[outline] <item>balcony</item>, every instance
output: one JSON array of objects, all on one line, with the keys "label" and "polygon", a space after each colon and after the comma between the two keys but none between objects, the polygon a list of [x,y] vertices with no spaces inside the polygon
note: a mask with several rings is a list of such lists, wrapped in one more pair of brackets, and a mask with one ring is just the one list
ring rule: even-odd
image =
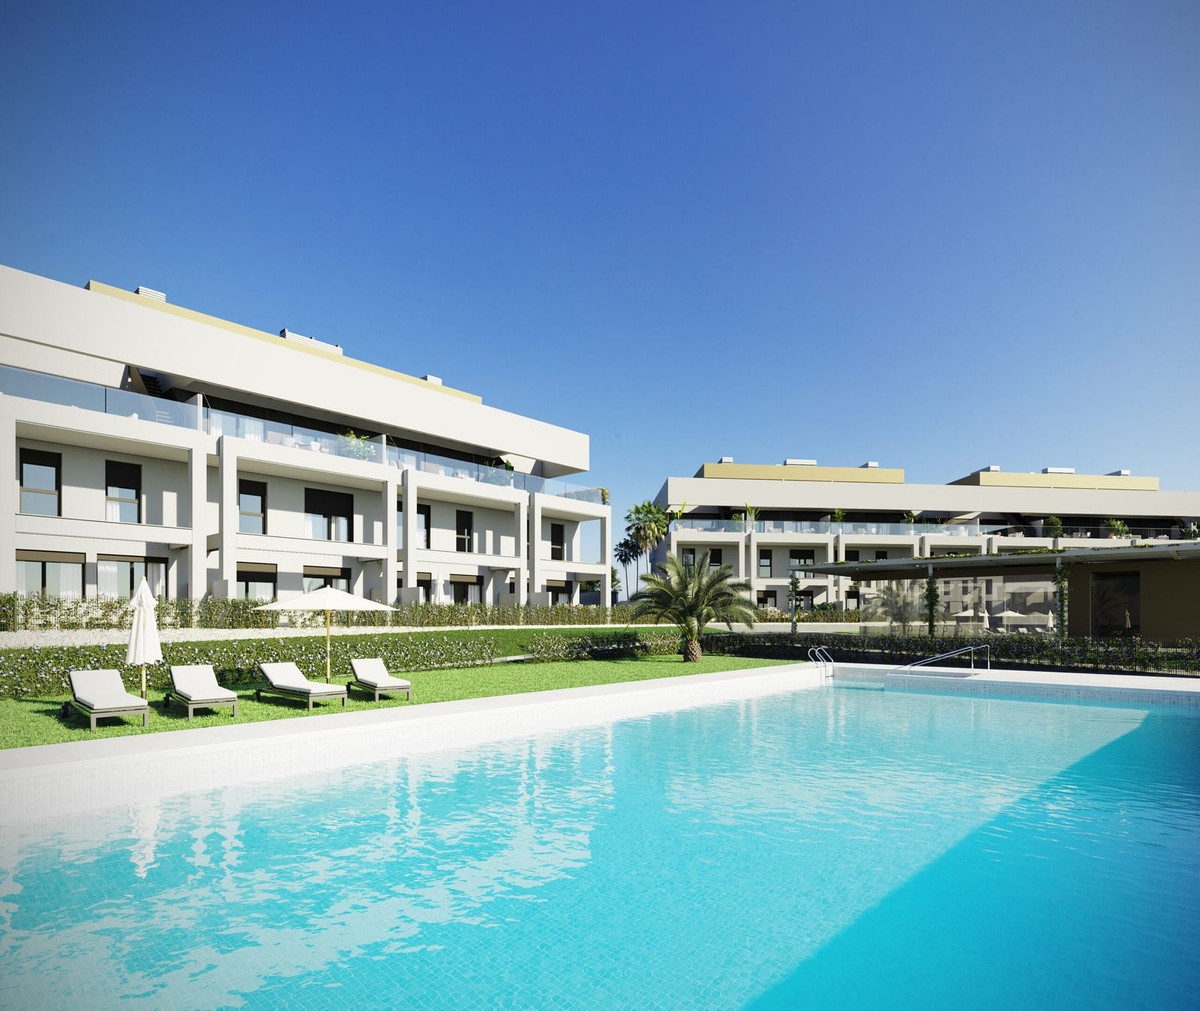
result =
[{"label": "balcony", "polygon": [[120,390],[101,385],[38,373],[10,366],[0,365],[0,392],[6,395],[77,408],[115,416],[147,421],[193,430],[200,429],[201,414],[197,405]]},{"label": "balcony", "polygon": [[429,453],[414,451],[388,444],[386,437],[358,438],[225,410],[114,389],[103,385],[57,377],[0,364],[0,394],[24,398],[194,430],[202,430],[213,436],[227,435],[249,441],[283,446],[347,459],[382,463],[402,469],[412,467],[417,471],[603,505],[604,490],[559,479],[542,478]]},{"label": "balcony", "polygon": [[390,445],[386,445],[386,463],[399,469],[414,469],[420,472],[515,489],[531,493],[540,493],[597,504],[603,504],[602,488],[580,485],[559,479],[549,479],[507,470],[503,468],[465,461]]},{"label": "balcony", "polygon": [[953,536],[974,537],[1005,533],[1013,528],[969,523],[964,524],[894,523],[867,521],[804,521],[760,520],[749,523],[743,520],[685,518],[671,521],[671,530],[681,532],[724,533],[745,533],[752,527],[756,534],[774,534],[824,536],[837,535],[902,536]]}]

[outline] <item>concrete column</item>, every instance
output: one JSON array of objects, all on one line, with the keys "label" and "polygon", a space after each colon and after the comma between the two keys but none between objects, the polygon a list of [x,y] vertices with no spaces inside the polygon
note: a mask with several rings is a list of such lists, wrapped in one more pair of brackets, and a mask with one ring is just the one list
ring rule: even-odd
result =
[{"label": "concrete column", "polygon": [[519,607],[527,604],[529,571],[529,503],[527,498],[524,498],[514,506],[515,528],[515,576],[514,591],[515,602]]},{"label": "concrete column", "polygon": [[389,476],[382,482],[381,491],[383,498],[383,543],[386,553],[382,571],[383,585],[381,589],[381,602],[392,603],[396,598],[398,589],[397,585],[399,569],[400,538],[397,531],[398,509],[398,484],[395,476],[389,472]]},{"label": "concrete column", "polygon": [[528,554],[530,577],[530,596],[535,596],[544,590],[544,576],[542,570],[541,547],[542,515],[542,508],[541,497],[539,493],[533,493],[530,497],[530,517],[529,521]]},{"label": "concrete column", "polygon": [[219,579],[213,589],[215,596],[227,599],[234,596],[236,587],[236,542],[239,522],[238,509],[238,461],[235,441],[223,434],[218,443],[219,496]]},{"label": "concrete column", "polygon": [[403,471],[403,510],[403,541],[400,553],[401,562],[403,567],[403,589],[415,591],[417,584],[418,520],[417,510],[418,502],[418,491],[417,472],[413,467]]},{"label": "concrete column", "polygon": [[197,601],[208,593],[207,578],[207,547],[209,531],[207,527],[207,452],[205,446],[191,448],[188,453],[189,499],[191,538],[186,571],[186,596]]},{"label": "concrete column", "polygon": [[601,604],[606,608],[611,607],[611,569],[613,562],[612,523],[611,510],[606,510],[600,521],[600,559],[605,568],[601,580]]},{"label": "concrete column", "polygon": [[[829,549],[830,559],[837,562],[845,562],[845,545],[842,535],[834,534]],[[834,579],[833,592],[837,601],[844,606],[848,596],[849,584],[846,577],[837,575]]]},{"label": "concrete column", "polygon": [[16,519],[19,509],[19,486],[18,459],[15,430],[15,418],[0,415],[0,592],[15,592],[17,588],[16,581]]}]

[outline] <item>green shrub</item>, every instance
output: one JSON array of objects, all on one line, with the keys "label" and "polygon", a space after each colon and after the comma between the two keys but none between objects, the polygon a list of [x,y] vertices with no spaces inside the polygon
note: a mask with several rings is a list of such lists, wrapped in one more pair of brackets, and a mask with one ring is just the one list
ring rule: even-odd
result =
[{"label": "green shrub", "polygon": [[[582,625],[629,624],[632,610],[626,604],[608,610],[596,605],[519,607],[512,605],[425,603],[396,604],[397,611],[334,612],[331,623],[340,627],[430,627],[508,625]],[[129,602],[116,598],[59,598],[5,594],[0,595],[0,631],[121,629],[130,627]],[[256,610],[260,601],[207,598],[197,601],[159,597],[157,613],[159,628],[274,628],[285,624],[290,628],[324,628],[324,612],[277,612]]]},{"label": "green shrub", "polygon": [[[163,663],[146,668],[149,685],[160,690],[169,686],[169,665],[212,664],[219,682],[229,685],[249,684],[261,681],[256,665],[261,662],[292,661],[311,679],[323,680],[325,669],[325,640],[323,636],[163,643]],[[492,663],[497,655],[496,644],[487,637],[460,639],[437,635],[388,635],[338,636],[331,641],[332,675],[344,679],[351,677],[351,657],[381,657],[390,671],[414,671]],[[68,676],[71,670],[107,668],[121,669],[129,686],[140,683],[140,672],[125,665],[125,643],[99,646],[52,646],[36,648],[0,650],[0,697],[58,696],[70,694]]]},{"label": "green shrub", "polygon": [[637,631],[628,629],[620,631],[584,633],[570,636],[547,633],[536,634],[531,638],[527,651],[532,660],[542,662],[606,659],[680,654],[682,650],[680,633],[673,629],[641,629]]}]

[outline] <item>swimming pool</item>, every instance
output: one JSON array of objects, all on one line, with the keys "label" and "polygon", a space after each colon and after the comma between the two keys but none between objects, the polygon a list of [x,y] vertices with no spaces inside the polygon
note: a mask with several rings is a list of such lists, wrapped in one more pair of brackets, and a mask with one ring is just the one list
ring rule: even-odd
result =
[{"label": "swimming pool", "polygon": [[7,832],[0,858],[0,1003],[13,1006],[98,1005],[133,997],[154,1006],[372,1006],[1029,1007],[1182,1007],[1194,1002],[1200,968],[1200,720],[1186,709],[1129,708],[821,687],[304,776],[280,783],[241,786]]}]

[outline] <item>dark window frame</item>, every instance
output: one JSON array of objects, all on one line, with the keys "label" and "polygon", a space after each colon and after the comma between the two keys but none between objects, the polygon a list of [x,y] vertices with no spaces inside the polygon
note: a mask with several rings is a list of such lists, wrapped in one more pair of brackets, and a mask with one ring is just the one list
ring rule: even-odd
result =
[{"label": "dark window frame", "polygon": [[[55,516],[62,516],[62,454],[30,448],[21,448],[19,454],[19,483],[18,506],[21,507],[25,493],[48,496],[53,495],[55,500]],[[55,478],[55,488],[53,493],[46,489],[27,487],[25,483],[25,465],[50,468],[54,470]],[[28,515],[52,515],[48,513],[31,513]]]},{"label": "dark window frame", "polygon": [[[238,495],[239,533],[266,535],[268,531],[267,518],[267,482],[248,479],[239,479]],[[243,509],[241,500],[243,495],[250,496],[258,496],[260,500],[260,512],[250,512]],[[242,517],[255,517],[256,515],[261,521],[261,530],[255,531],[242,530]]]},{"label": "dark window frame", "polygon": [[550,527],[550,556],[551,560],[561,561],[565,559],[565,524],[559,523],[551,522]]},{"label": "dark window frame", "polygon": [[[109,503],[127,504],[132,502],[136,507],[136,519],[132,523],[141,524],[144,520],[142,502],[142,464],[105,459],[105,495],[106,521]],[[134,494],[132,498],[112,494],[114,489],[120,491],[129,488]],[[127,520],[115,520],[123,523],[132,522]]]},{"label": "dark window frame", "polygon": [[[759,548],[758,563],[758,578],[773,578],[773,565],[774,553],[771,548]],[[766,570],[764,574],[764,561],[766,564]]]},{"label": "dark window frame", "polygon": [[456,533],[455,550],[460,553],[472,553],[474,545],[474,514],[472,510],[456,509],[455,529]]},{"label": "dark window frame", "polygon": [[428,504],[418,504],[417,508],[418,524],[418,536],[421,532],[419,520],[423,517],[425,521],[424,528],[423,548],[427,550],[431,549],[431,535],[432,523],[431,506]]},{"label": "dark window frame", "polygon": [[271,573],[254,571],[238,570],[236,576],[235,596],[239,599],[250,599],[248,583],[270,583],[273,588],[271,599],[278,599],[278,572]]},{"label": "dark window frame", "polygon": [[[342,543],[351,543],[355,541],[354,518],[354,494],[347,492],[340,492],[305,487],[304,492],[304,506],[306,518],[311,516],[324,518],[324,537],[316,539]],[[345,519],[347,535],[345,541],[332,536],[334,519]]]}]

